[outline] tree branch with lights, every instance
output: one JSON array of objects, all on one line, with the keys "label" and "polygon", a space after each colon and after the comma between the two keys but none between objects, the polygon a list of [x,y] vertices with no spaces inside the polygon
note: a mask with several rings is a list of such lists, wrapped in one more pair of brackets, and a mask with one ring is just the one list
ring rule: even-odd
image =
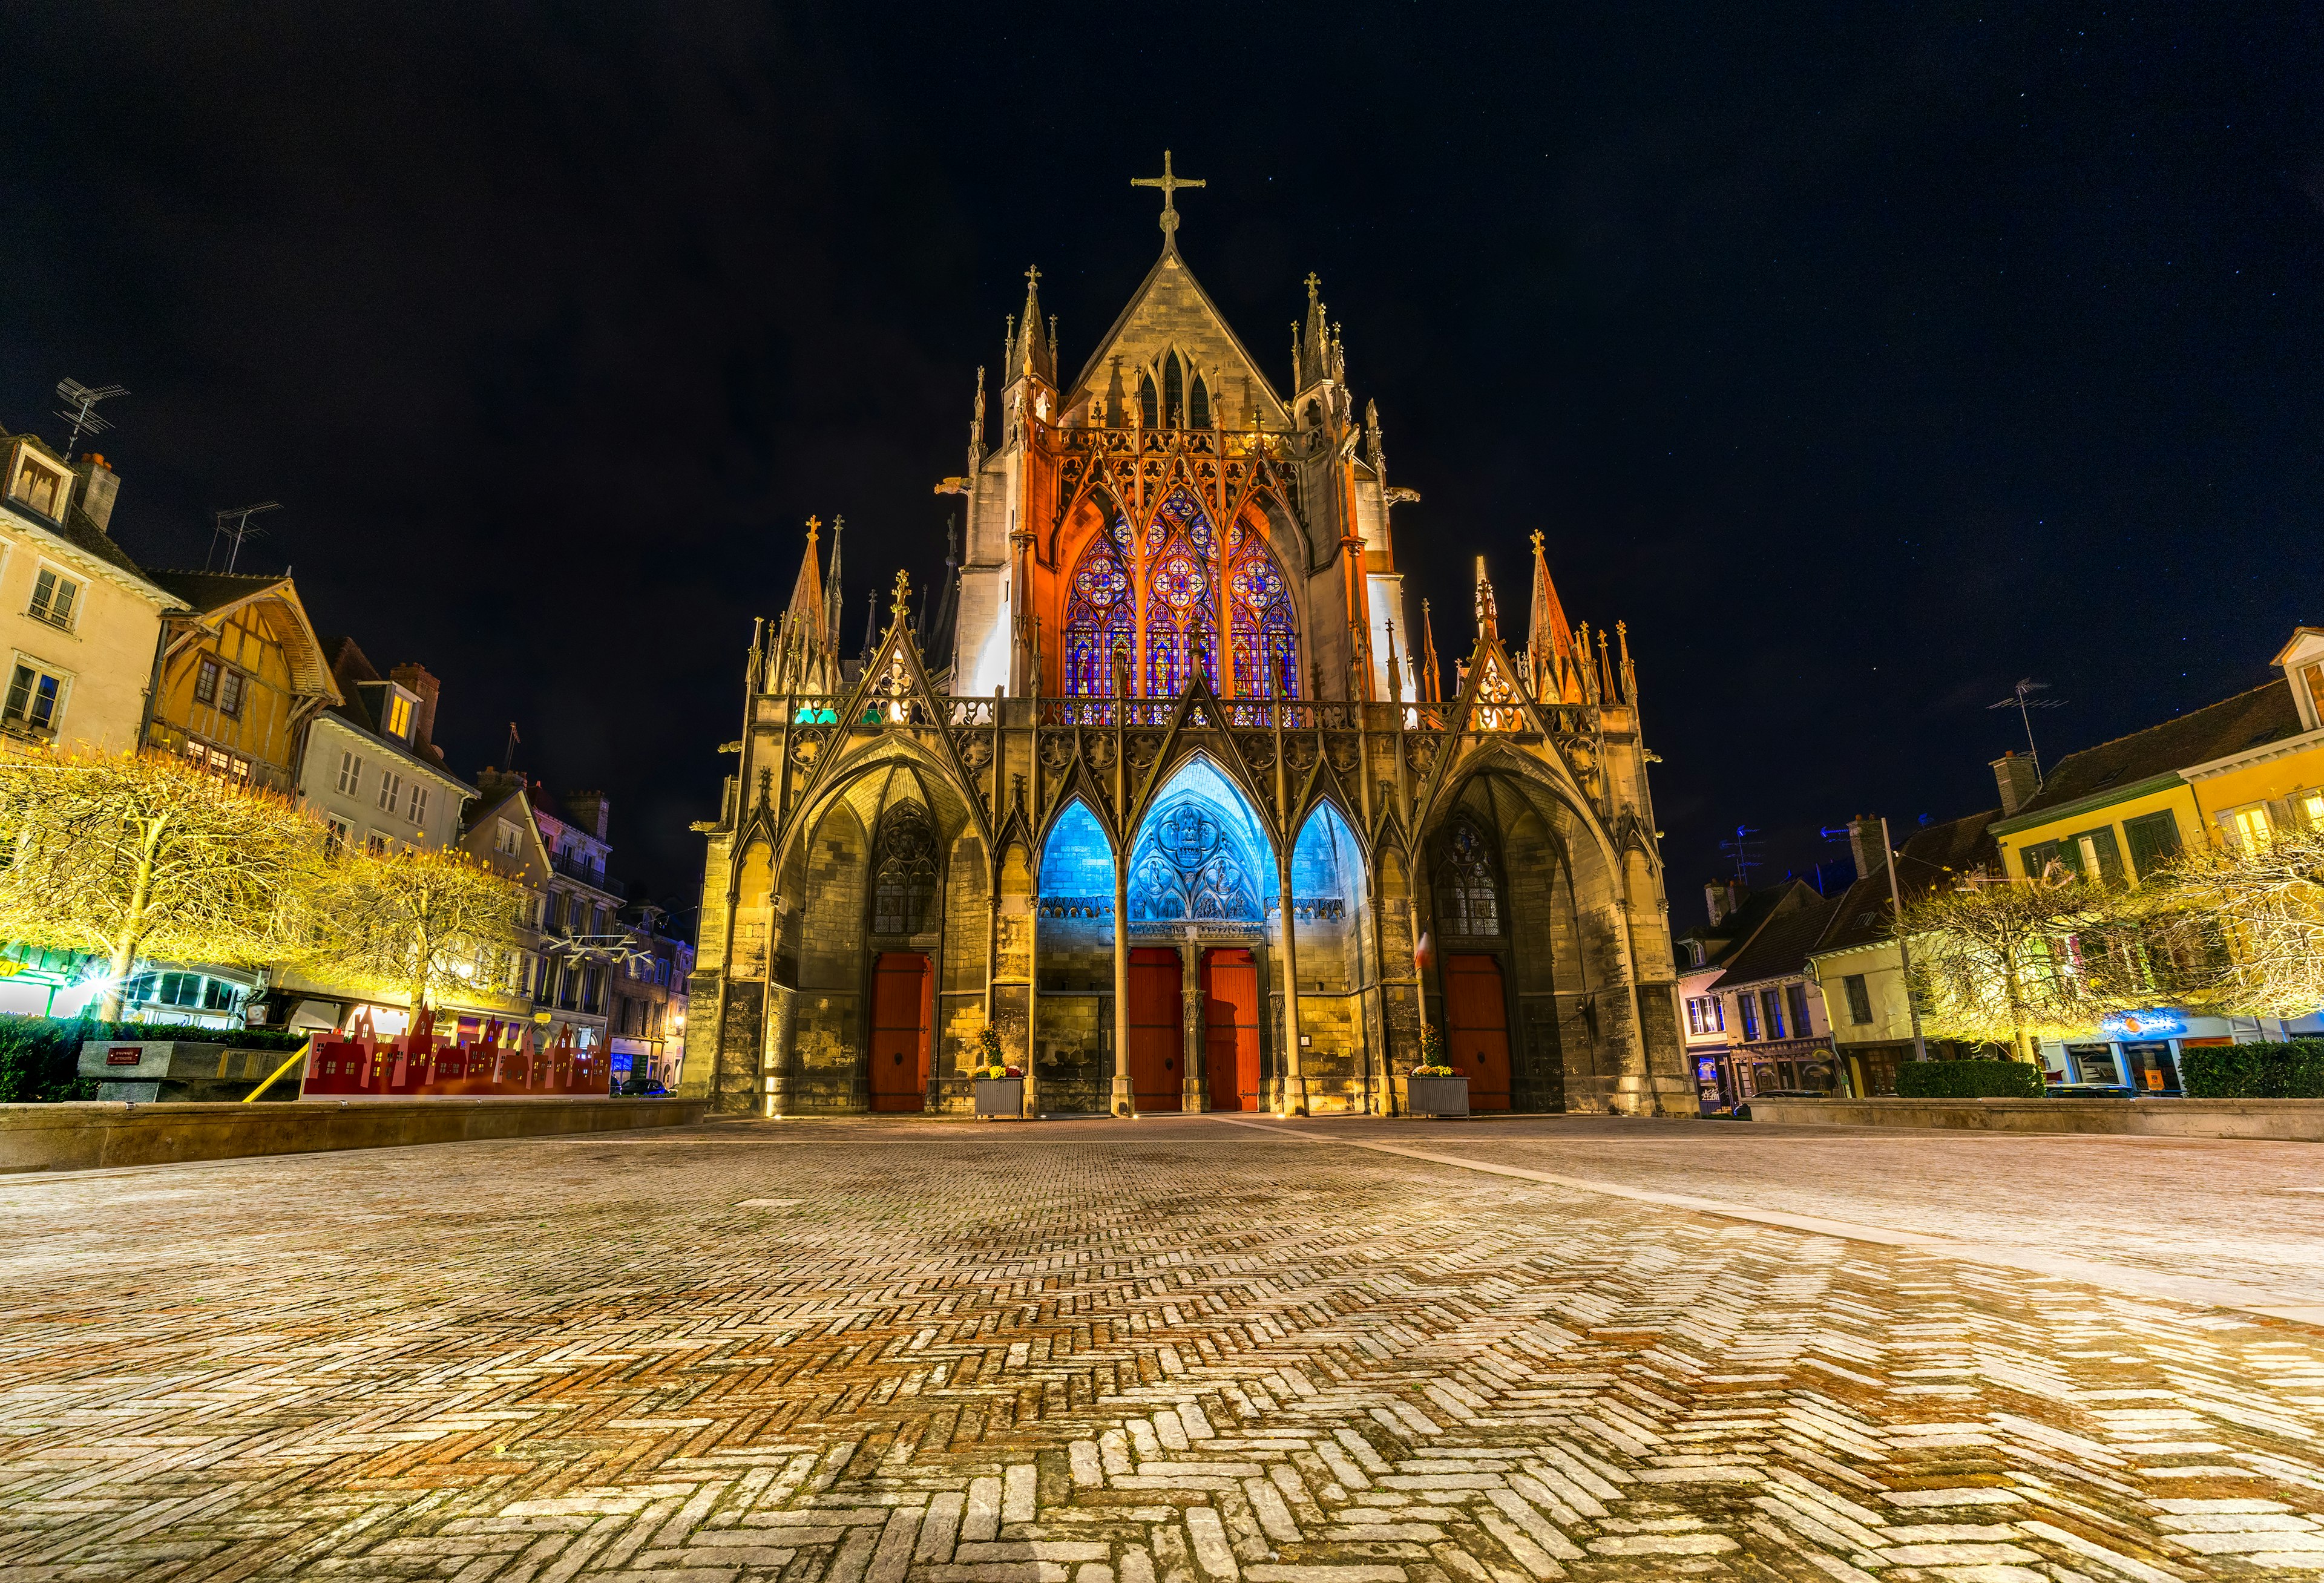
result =
[{"label": "tree branch with lights", "polygon": [[124,984],[139,959],[254,965],[307,960],[326,931],[322,905],[329,888],[320,820],[276,794],[226,783],[173,756],[76,756],[0,765],[0,938],[100,954],[108,963],[100,1016],[119,1018]]},{"label": "tree branch with lights", "polygon": [[344,852],[332,864],[330,935],[336,976],[369,987],[376,993],[404,995],[415,1017],[454,993],[473,1003],[514,1012],[527,1009],[516,995],[507,966],[522,942],[517,925],[524,889],[461,851],[410,851],[379,854]]}]

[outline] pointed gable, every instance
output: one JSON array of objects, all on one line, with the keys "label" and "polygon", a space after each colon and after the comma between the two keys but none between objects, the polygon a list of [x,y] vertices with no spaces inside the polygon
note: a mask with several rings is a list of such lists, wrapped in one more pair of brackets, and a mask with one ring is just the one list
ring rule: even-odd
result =
[{"label": "pointed gable", "polygon": [[[1225,411],[1236,428],[1250,425],[1251,401],[1259,403],[1260,422],[1274,428],[1289,427],[1290,412],[1175,249],[1166,249],[1093,353],[1063,401],[1068,410],[1092,393],[1106,396],[1115,358],[1128,369],[1146,366],[1173,346],[1190,358],[1206,381],[1215,369]],[[1126,382],[1133,394],[1138,382],[1131,377]]]}]

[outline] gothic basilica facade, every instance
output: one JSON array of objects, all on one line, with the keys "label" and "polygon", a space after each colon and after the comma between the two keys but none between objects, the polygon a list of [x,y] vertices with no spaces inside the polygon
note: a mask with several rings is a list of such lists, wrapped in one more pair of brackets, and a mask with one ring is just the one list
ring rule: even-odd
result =
[{"label": "gothic basilica facade", "polygon": [[1566,621],[1536,535],[1523,648],[1513,648],[1480,558],[1469,646],[1445,686],[1429,611],[1405,597],[1393,528],[1419,497],[1390,483],[1377,413],[1350,391],[1344,350],[1312,275],[1279,390],[1215,308],[1176,248],[1176,179],[1165,164],[1162,253],[1119,318],[1069,381],[1031,271],[994,389],[980,375],[964,473],[936,486],[959,497],[967,531],[945,588],[917,624],[899,575],[891,617],[858,661],[839,658],[838,541],[825,568],[814,524],[788,610],[761,626],[748,656],[745,713],[708,848],[682,1088],[724,1112],[775,1115],[968,1109],[979,1034],[989,1025],[1028,1079],[1027,1110],[1048,1115],[1196,1110],[1390,1113],[1430,1022],[1479,1109],[1694,1111],[1683,1052],[1663,876],[1628,637]]}]

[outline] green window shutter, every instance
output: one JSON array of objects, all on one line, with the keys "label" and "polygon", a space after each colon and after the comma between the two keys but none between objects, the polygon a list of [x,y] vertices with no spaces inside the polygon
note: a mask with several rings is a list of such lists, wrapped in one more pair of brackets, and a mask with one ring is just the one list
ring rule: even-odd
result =
[{"label": "green window shutter", "polygon": [[2066,844],[2073,848],[2077,857],[2088,861],[2083,843],[2088,842],[2089,852],[2094,853],[2098,870],[2095,875],[2085,873],[2081,877],[2109,887],[2118,887],[2124,883],[2125,876],[2119,851],[2111,825],[2077,833]]},{"label": "green window shutter", "polygon": [[2181,849],[2181,840],[2172,812],[2165,809],[2125,821],[2124,828],[2130,861],[2138,877],[2144,878],[2175,856]]},{"label": "green window shutter", "polygon": [[2058,842],[2046,842],[2028,845],[2021,849],[2020,855],[2024,875],[2029,879],[2039,879],[2045,871],[2050,861],[2058,855]]}]

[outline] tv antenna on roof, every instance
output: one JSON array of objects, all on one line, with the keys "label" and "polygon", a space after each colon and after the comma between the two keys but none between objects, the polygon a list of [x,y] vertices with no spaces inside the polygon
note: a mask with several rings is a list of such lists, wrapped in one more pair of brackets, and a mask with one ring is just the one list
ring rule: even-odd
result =
[{"label": "tv antenna on roof", "polygon": [[1749,872],[1758,862],[1758,843],[1753,839],[1760,832],[1756,828],[1738,824],[1733,839],[1720,842],[1721,851],[1729,854],[1733,861],[1737,881],[1747,890],[1749,887]]},{"label": "tv antenna on roof", "polygon": [[220,535],[226,536],[231,542],[226,574],[234,573],[240,548],[247,538],[265,536],[263,529],[250,526],[249,519],[254,515],[280,508],[280,502],[267,502],[239,508],[232,508],[213,511],[214,529],[209,554],[206,554],[205,571],[208,571]]},{"label": "tv antenna on roof", "polygon": [[84,431],[93,436],[106,431],[113,427],[93,410],[102,400],[130,393],[125,386],[115,385],[88,387],[71,378],[66,378],[55,387],[55,394],[69,405],[54,414],[71,424],[72,428],[65,450],[66,461],[69,464],[79,437]]},{"label": "tv antenna on roof", "polygon": [[2030,722],[2030,710],[2063,707],[2070,701],[2062,699],[2034,697],[2034,694],[2048,690],[2051,685],[2026,677],[2016,683],[2010,696],[1988,705],[1990,711],[2015,707],[2019,712],[2028,741],[2029,756],[2035,768],[2037,789],[2043,782],[2043,773]]}]

